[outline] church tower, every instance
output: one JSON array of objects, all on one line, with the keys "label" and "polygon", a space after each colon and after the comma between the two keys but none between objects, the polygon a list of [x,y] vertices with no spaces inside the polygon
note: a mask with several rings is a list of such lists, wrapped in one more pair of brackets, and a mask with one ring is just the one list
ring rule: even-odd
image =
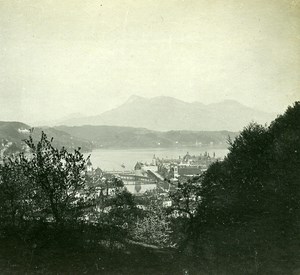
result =
[{"label": "church tower", "polygon": [[93,167],[91,162],[90,159],[88,159],[86,169],[88,173],[91,173],[93,171]]},{"label": "church tower", "polygon": [[154,153],[152,160],[152,165],[156,165],[155,166],[157,165],[157,160],[155,155]]}]

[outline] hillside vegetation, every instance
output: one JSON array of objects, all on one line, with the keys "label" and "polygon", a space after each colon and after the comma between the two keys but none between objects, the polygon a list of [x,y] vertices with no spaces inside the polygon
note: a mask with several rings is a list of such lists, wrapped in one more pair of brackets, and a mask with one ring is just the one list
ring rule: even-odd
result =
[{"label": "hillside vegetation", "polygon": [[[187,253],[193,252],[209,269],[215,270],[216,274],[298,274],[293,271],[300,267],[300,259],[299,255],[300,247],[299,237],[300,231],[300,102],[296,102],[293,107],[289,107],[285,113],[274,120],[269,127],[253,123],[244,128],[242,132],[230,143],[229,152],[224,161],[213,163],[203,175],[182,186],[173,197],[177,198],[176,202],[179,207],[191,213],[185,220],[185,225],[181,230],[188,232],[182,244]],[[189,200],[192,197],[200,198],[196,204]]]},{"label": "hillside vegetation", "polygon": [[97,126],[86,125],[82,126],[58,126],[53,128],[67,133],[75,137],[92,142],[94,148],[143,148],[147,147],[151,148],[160,147],[174,147],[197,146],[206,146],[210,145],[214,146],[227,147],[227,141],[229,137],[233,138],[238,134],[234,132],[224,131],[169,131],[167,132],[153,131],[143,128],[124,127],[112,126]]},{"label": "hillside vegetation", "polygon": [[53,138],[53,142],[54,146],[59,147],[64,146],[69,149],[75,149],[81,147],[83,151],[89,151],[93,148],[90,142],[80,139],[60,130],[52,128],[33,128],[26,124],[20,122],[0,121],[0,149],[3,154],[9,154],[14,153],[25,150],[25,145],[24,140],[29,137],[30,133],[34,140],[37,141],[40,137],[42,131],[43,131]]}]

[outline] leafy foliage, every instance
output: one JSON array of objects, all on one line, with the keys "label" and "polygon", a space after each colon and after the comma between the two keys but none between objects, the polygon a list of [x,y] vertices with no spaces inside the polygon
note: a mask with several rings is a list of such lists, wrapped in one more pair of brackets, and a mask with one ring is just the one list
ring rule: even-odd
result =
[{"label": "leafy foliage", "polygon": [[150,204],[148,205],[144,214],[142,217],[138,217],[137,221],[133,229],[133,238],[139,241],[144,243],[157,245],[162,247],[170,244],[170,233],[172,232],[171,227],[171,223],[169,218],[166,212],[163,208],[160,200],[152,198]]},{"label": "leafy foliage", "polygon": [[21,153],[16,156],[8,157],[4,159],[4,163],[0,168],[0,173],[1,179],[0,183],[1,205],[4,220],[9,221],[4,216],[9,213],[11,217],[10,222],[13,225],[19,224],[23,221],[30,221],[49,222],[53,221],[59,226],[68,221],[74,221],[80,218],[84,209],[88,204],[84,200],[84,195],[88,191],[85,185],[85,160],[79,150],[75,150],[74,153],[69,153],[63,148],[59,150],[52,146],[45,133],[42,133],[40,141],[35,145],[31,137],[25,141],[30,150],[29,156]]},{"label": "leafy foliage", "polygon": [[300,247],[298,239],[300,218],[299,213],[300,207],[299,203],[300,199],[300,146],[299,137],[300,105],[298,101],[293,107],[289,107],[286,113],[278,117],[268,128],[254,123],[246,127],[234,141],[230,142],[229,153],[223,162],[218,162],[211,165],[202,178],[199,193],[201,199],[197,207],[196,223],[194,239],[197,244],[197,251],[207,256],[210,263],[215,263],[220,260],[232,262],[242,261],[244,265],[243,269],[237,272],[260,272],[272,267],[272,263],[276,262],[276,268],[291,268],[291,259],[296,262],[298,255],[297,251]]}]

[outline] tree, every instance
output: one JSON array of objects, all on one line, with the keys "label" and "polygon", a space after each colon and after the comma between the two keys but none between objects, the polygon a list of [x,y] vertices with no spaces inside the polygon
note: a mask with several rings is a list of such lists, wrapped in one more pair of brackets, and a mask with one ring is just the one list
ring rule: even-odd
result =
[{"label": "tree", "polygon": [[295,102],[294,105],[289,107],[284,114],[277,117],[270,125],[269,131],[273,139],[272,148],[272,157],[270,163],[270,170],[269,174],[270,180],[269,189],[272,194],[273,200],[269,200],[268,210],[274,218],[272,222],[273,226],[278,230],[280,237],[280,245],[287,248],[285,250],[284,260],[288,261],[295,260],[295,256],[300,246],[299,239],[300,227],[300,102]]},{"label": "tree", "polygon": [[200,178],[201,177],[197,176],[193,178],[186,181],[187,182],[178,183],[178,186],[175,191],[169,193],[169,195],[172,201],[172,205],[171,209],[172,211],[176,211],[182,214],[187,216],[190,220],[193,220],[199,200],[200,200],[199,191],[201,187],[201,183]]},{"label": "tree", "polygon": [[26,179],[24,168],[28,165],[28,161],[23,154],[19,154],[19,155],[15,157],[5,158],[3,163],[0,167],[0,213],[1,225],[2,227],[9,226],[15,227],[16,226],[20,226],[22,222],[32,214],[31,207],[31,203],[34,192],[33,191],[33,186],[30,186],[28,181]]},{"label": "tree", "polygon": [[165,210],[163,208],[161,203],[160,205],[160,200],[155,200],[152,195],[152,199],[141,217],[138,217],[134,227],[132,231],[132,237],[136,240],[148,244],[156,245],[162,247],[170,245],[170,234],[172,233],[170,220]]},{"label": "tree", "polygon": [[133,195],[123,188],[118,187],[111,191],[110,195],[105,197],[101,204],[102,209],[95,214],[97,223],[105,232],[106,236],[110,241],[111,245],[115,241],[125,241],[129,235],[141,211],[136,207],[136,203]]},{"label": "tree", "polygon": [[229,152],[224,161],[212,164],[203,175],[202,187],[199,191],[200,200],[197,208],[195,232],[199,237],[198,248],[203,253],[209,245],[213,247],[220,257],[233,261],[248,261],[245,265],[248,271],[255,267],[251,272],[261,272],[267,268],[271,268],[275,261],[282,269],[287,267],[291,260],[296,261],[300,244],[298,240],[300,219],[300,138],[300,127],[299,123],[300,113],[300,105],[297,101],[293,107],[289,107],[284,115],[280,116],[268,127],[263,126],[253,123],[248,126],[230,143]]},{"label": "tree", "polygon": [[23,220],[29,220],[53,222],[58,226],[62,226],[66,223],[76,221],[81,219],[85,208],[89,206],[85,200],[88,190],[85,184],[85,160],[79,150],[75,150],[73,154],[68,152],[64,148],[60,149],[53,147],[51,141],[48,140],[46,134],[42,132],[41,139],[35,144],[31,136],[25,142],[30,149],[30,153],[28,157],[21,153],[15,157],[7,157],[1,167],[1,173],[0,194],[4,199],[2,208],[10,202],[10,210],[12,222],[15,223],[15,219],[17,215]]},{"label": "tree", "polygon": [[197,208],[199,203],[201,199],[200,195],[200,191],[202,187],[202,176],[197,176],[190,179],[185,182],[179,182],[178,186],[174,191],[169,191],[169,196],[173,204],[168,209],[172,217],[172,232],[173,230],[172,239],[177,245],[181,247],[187,247],[189,243],[194,241],[195,233],[197,230],[194,228],[195,224],[195,217],[197,214]]}]

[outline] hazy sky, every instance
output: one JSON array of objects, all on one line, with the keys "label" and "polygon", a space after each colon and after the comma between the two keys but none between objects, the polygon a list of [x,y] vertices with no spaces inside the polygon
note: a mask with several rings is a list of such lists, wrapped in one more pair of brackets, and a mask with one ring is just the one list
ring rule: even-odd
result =
[{"label": "hazy sky", "polygon": [[163,95],[175,97],[189,102],[196,101],[207,103],[230,99],[234,99],[244,104],[273,112],[282,112],[288,104],[300,99],[300,1],[284,0],[205,0],[51,0],[0,0],[0,120],[20,120],[26,122],[54,119],[76,112],[87,114],[98,114],[122,103],[132,94],[148,97]]}]

